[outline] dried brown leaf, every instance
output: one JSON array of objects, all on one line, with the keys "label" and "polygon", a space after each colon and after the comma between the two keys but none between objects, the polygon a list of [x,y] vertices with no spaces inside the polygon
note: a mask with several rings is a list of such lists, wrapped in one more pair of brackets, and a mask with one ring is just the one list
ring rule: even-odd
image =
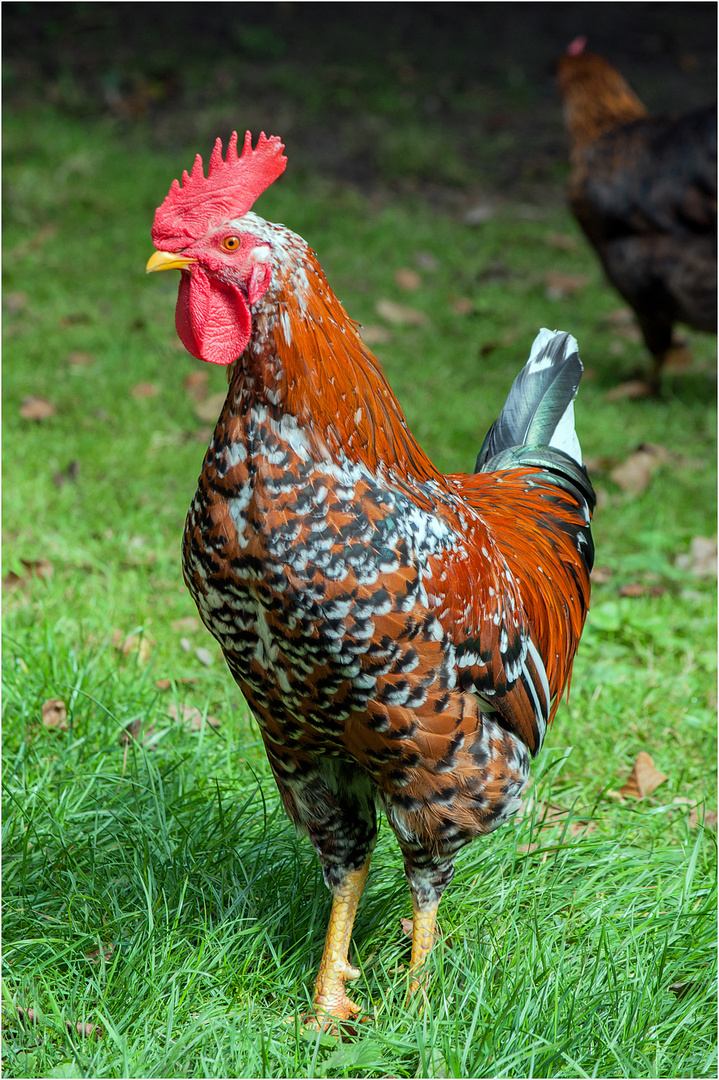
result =
[{"label": "dried brown leaf", "polygon": [[199,618],[195,616],[187,616],[175,620],[171,622],[171,628],[175,631],[179,632],[183,631],[192,632],[202,629],[202,624]]},{"label": "dried brown leaf", "polygon": [[132,397],[137,399],[150,398],[160,394],[160,387],[155,384],[148,382],[141,382],[132,387],[130,391]]},{"label": "dried brown leaf", "polygon": [[43,724],[46,728],[64,731],[68,729],[67,714],[65,702],[60,699],[55,699],[51,698],[46,700],[42,706],[42,720]]},{"label": "dried brown leaf", "polygon": [[25,419],[40,421],[47,419],[56,414],[56,406],[45,398],[31,395],[25,397],[20,408],[20,415]]},{"label": "dried brown leaf", "polygon": [[685,345],[681,345],[677,344],[672,346],[665,355],[664,362],[664,371],[674,372],[684,371],[691,365],[693,358],[693,352]]},{"label": "dried brown leaf", "polygon": [[613,575],[613,571],[610,567],[604,566],[595,566],[591,573],[591,579],[593,584],[605,584],[609,582]]},{"label": "dried brown leaf", "polygon": [[215,423],[219,416],[227,396],[226,390],[208,396],[205,400],[199,401],[195,405],[194,410],[195,416],[204,423]]},{"label": "dried brown leaf", "polygon": [[98,1025],[85,1022],[76,1022],[66,1021],[66,1027],[70,1035],[77,1033],[84,1038],[94,1037],[96,1039],[102,1038],[104,1033],[102,1028]]},{"label": "dried brown leaf", "polygon": [[440,262],[434,255],[426,251],[417,251],[414,256],[414,262],[421,270],[432,271],[438,269]]},{"label": "dried brown leaf", "polygon": [[713,577],[717,575],[717,539],[697,536],[691,539],[689,554],[680,554],[675,561],[678,568],[689,571],[693,575],[703,577]]},{"label": "dried brown leaf", "polygon": [[185,377],[184,385],[190,397],[197,401],[204,401],[207,397],[207,388],[209,377],[209,372],[205,370],[194,370]]},{"label": "dried brown leaf", "polygon": [[31,1025],[37,1023],[38,1019],[35,1011],[33,1008],[25,1009],[23,1007],[17,1006],[16,1008],[18,1020],[23,1026],[27,1024]]},{"label": "dried brown leaf", "polygon": [[395,274],[395,283],[402,289],[406,291],[416,291],[421,287],[422,281],[420,275],[413,269],[404,267],[397,270]]},{"label": "dried brown leaf", "polygon": [[656,596],[663,595],[667,591],[664,586],[656,585],[651,585],[640,582],[632,582],[622,585],[617,592],[620,597],[629,597]]},{"label": "dried brown leaf", "polygon": [[22,314],[26,310],[28,303],[28,298],[26,293],[21,291],[14,291],[5,294],[3,298],[4,307],[8,315],[12,317]]},{"label": "dried brown leaf", "polygon": [[669,452],[663,447],[651,444],[644,443],[624,461],[613,468],[610,473],[610,478],[624,491],[634,495],[640,494],[649,484],[652,476],[658,467],[669,459]]},{"label": "dried brown leaf", "polygon": [[544,277],[547,298],[551,300],[557,300],[586,288],[589,282],[589,277],[585,274],[570,274],[559,271],[548,271]]},{"label": "dried brown leaf", "polygon": [[545,237],[545,241],[548,246],[563,251],[572,251],[577,249],[577,240],[574,236],[557,232],[551,232]]},{"label": "dried brown leaf", "polygon": [[195,707],[188,704],[181,703],[178,705],[171,703],[167,710],[171,718],[187,726],[189,730],[193,731],[200,730],[205,722],[211,727],[216,728],[220,726],[220,722],[217,718],[210,716],[204,717],[200,710]]},{"label": "dried brown leaf", "polygon": [[413,935],[413,920],[405,917],[401,917],[400,922],[401,928],[403,935],[411,940]]},{"label": "dried brown leaf", "polygon": [[375,324],[371,324],[360,327],[360,335],[364,343],[369,346],[386,343],[392,340],[392,335],[386,328]]},{"label": "dried brown leaf", "polygon": [[463,217],[464,224],[474,226],[482,224],[493,217],[494,213],[494,207],[488,202],[482,201],[477,203],[466,211]]},{"label": "dried brown leaf", "polygon": [[637,380],[630,380],[620,384],[608,391],[605,397],[608,402],[613,402],[618,400],[627,399],[633,400],[645,398],[652,396],[654,392],[652,385],[648,382]]},{"label": "dried brown leaf", "polygon": [[428,317],[422,312],[416,309],[402,305],[388,299],[379,299],[375,306],[376,313],[388,322],[397,325],[406,325],[423,326],[429,323]]},{"label": "dried brown leaf", "polygon": [[690,812],[689,819],[689,824],[691,828],[701,823],[706,828],[713,829],[717,829],[718,816],[717,811],[706,810],[701,816],[698,808],[695,805]]},{"label": "dried brown leaf", "polygon": [[101,956],[106,960],[109,960],[115,950],[115,943],[103,943],[102,948],[98,947],[86,954],[86,958],[93,964],[99,963]]},{"label": "dried brown leaf", "polygon": [[172,679],[168,678],[157,680],[155,683],[156,688],[162,690],[166,690],[171,688],[173,684],[192,684],[198,681],[196,677],[188,677],[180,678],[176,677]]},{"label": "dried brown leaf", "polygon": [[668,777],[656,769],[652,757],[645,751],[639,751],[631,772],[626,782],[619,790],[619,795],[624,798],[629,797],[640,799],[649,797],[657,787],[666,781]]},{"label": "dried brown leaf", "polygon": [[456,297],[450,301],[450,306],[453,313],[459,316],[465,316],[473,313],[475,309],[474,301],[467,297]]},{"label": "dried brown leaf", "polygon": [[89,366],[95,363],[95,356],[90,353],[75,350],[70,352],[67,357],[67,363],[73,367],[84,367]]},{"label": "dried brown leaf", "polygon": [[136,650],[141,663],[147,663],[151,656],[152,649],[155,643],[147,634],[140,635],[134,634],[124,635],[121,631],[114,629],[112,633],[111,641],[114,647],[126,657]]},{"label": "dried brown leaf", "polygon": [[12,571],[8,572],[3,578],[3,586],[7,588],[14,588],[20,585],[24,585],[29,583],[33,576],[43,579],[52,577],[54,572],[53,564],[49,560],[43,559],[32,561],[22,559],[21,563],[24,569],[24,573],[19,575]]}]

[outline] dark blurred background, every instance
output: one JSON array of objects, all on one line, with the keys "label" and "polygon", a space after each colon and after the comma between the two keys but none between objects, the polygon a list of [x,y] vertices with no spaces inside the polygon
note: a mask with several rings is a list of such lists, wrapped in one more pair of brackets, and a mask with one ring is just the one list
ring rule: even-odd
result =
[{"label": "dark blurred background", "polygon": [[36,3],[3,3],[4,41],[4,107],[7,112],[45,104],[79,117],[104,118],[163,147],[201,147],[236,127],[281,134],[291,151],[294,168],[327,174],[367,188],[377,184],[442,193],[473,184],[495,189],[520,189],[525,198],[540,189],[560,191],[567,149],[553,74],[556,58],[576,35],[586,35],[589,49],[603,54],[624,74],[652,111],[680,111],[716,98],[716,3]]}]

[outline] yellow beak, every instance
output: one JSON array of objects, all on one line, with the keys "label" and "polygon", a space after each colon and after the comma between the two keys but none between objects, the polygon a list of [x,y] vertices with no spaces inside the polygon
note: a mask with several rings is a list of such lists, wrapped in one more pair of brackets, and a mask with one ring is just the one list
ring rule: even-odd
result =
[{"label": "yellow beak", "polygon": [[155,251],[146,264],[146,273],[162,270],[177,269],[183,269],[197,261],[194,257],[187,257],[174,253],[162,251]]}]

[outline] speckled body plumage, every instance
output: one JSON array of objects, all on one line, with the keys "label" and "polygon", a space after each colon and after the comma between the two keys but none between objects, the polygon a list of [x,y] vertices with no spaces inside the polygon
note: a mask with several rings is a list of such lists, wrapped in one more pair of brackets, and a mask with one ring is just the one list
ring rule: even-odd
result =
[{"label": "speckled body plumage", "polygon": [[[288,813],[316,845],[329,885],[365,862],[376,835],[375,806],[383,808],[403,848],[409,879],[434,899],[450,878],[453,853],[472,837],[496,827],[516,809],[558,687],[548,685],[533,640],[520,583],[473,499],[492,516],[492,488],[507,505],[514,494],[532,498],[536,477],[442,477],[432,467],[401,423],[396,441],[412,450],[409,460],[396,460],[376,442],[342,437],[343,414],[327,412],[318,396],[314,416],[288,406],[294,381],[331,381],[336,368],[320,355],[313,371],[306,347],[324,331],[334,363],[347,361],[346,385],[355,391],[345,409],[356,432],[358,413],[372,415],[361,394],[363,375],[377,375],[371,360],[303,242],[285,230],[256,220],[252,228],[292,256],[254,312],[254,333],[246,353],[232,373],[228,397],[210,447],[187,523],[184,548],[185,576],[203,620],[222,646],[229,666],[260,725],[268,756]],[[570,595],[577,638],[584,615],[586,581]],[[539,709],[514,706],[522,720],[511,727],[511,701],[540,694]],[[562,513],[581,530],[588,519],[565,499]],[[343,357],[331,350],[336,336],[347,339]],[[296,306],[283,312],[282,296],[292,296]],[[468,589],[456,591],[463,570]]]}]

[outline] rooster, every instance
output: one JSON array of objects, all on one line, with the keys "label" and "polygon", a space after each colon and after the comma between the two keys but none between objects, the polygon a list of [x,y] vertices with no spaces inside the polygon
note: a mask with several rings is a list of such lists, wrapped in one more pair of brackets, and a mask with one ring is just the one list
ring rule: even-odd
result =
[{"label": "rooster", "polygon": [[204,623],[216,639],[257,722],[285,810],[318,854],[333,904],[310,1017],[349,1019],[359,1008],[347,995],[344,983],[360,974],[348,959],[350,934],[377,833],[377,810],[384,811],[403,855],[414,910],[410,993],[419,986],[419,971],[432,945],[438,905],[462,846],[502,824],[518,808],[530,767],[566,685],[587,611],[593,550],[589,522],[594,500],[574,429],[573,404],[582,369],[573,337],[542,330],[479,454],[474,474],[441,475],[417,444],[383,372],[325,279],[315,254],[297,234],[250,211],[258,195],[282,173],[286,163],[280,139],[261,136],[254,150],[248,132],[240,156],[233,133],[225,158],[218,138],[205,176],[200,156],[156,211],[147,271],[182,270],[175,320],[181,341],[196,358],[229,367],[229,392],[210,444],[186,522],[183,546],[184,577]]},{"label": "rooster", "polygon": [[646,346],[654,359],[650,389],[658,394],[663,366],[672,348],[672,328],[677,321],[703,331],[717,331],[717,116],[715,104],[674,118],[651,116],[623,78],[604,58],[584,50],[585,38],[577,38],[558,63],[558,80],[571,145],[570,205],[579,224],[598,253],[607,277],[635,312]]}]

